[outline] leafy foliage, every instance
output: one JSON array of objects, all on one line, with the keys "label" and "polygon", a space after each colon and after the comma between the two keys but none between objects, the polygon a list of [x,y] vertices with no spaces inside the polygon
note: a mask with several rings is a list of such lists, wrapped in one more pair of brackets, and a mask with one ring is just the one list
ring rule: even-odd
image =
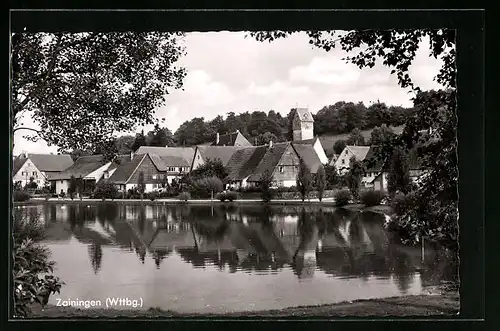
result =
[{"label": "leafy foliage", "polygon": [[13,192],[13,199],[15,202],[19,202],[28,201],[31,197],[31,196],[27,191],[23,190],[15,189]]},{"label": "leafy foliage", "polygon": [[312,176],[310,170],[303,161],[304,160],[300,160],[299,169],[299,171],[297,175],[296,182],[297,189],[301,195],[302,202],[303,202],[308,195],[311,190],[312,186]]},{"label": "leafy foliage", "polygon": [[215,176],[210,177],[206,177],[197,179],[193,181],[190,186],[190,191],[193,196],[199,198],[210,198],[212,195],[222,191],[223,189],[223,184],[221,180]]},{"label": "leafy foliage", "polygon": [[72,175],[70,178],[70,181],[68,191],[69,195],[71,199],[72,201],[74,197],[74,195],[77,191],[77,182],[76,178]]},{"label": "leafy foliage", "polygon": [[339,190],[335,195],[335,205],[341,207],[339,206],[344,206],[348,204],[352,197],[350,192],[347,190]]},{"label": "leafy foliage", "polygon": [[327,184],[326,188],[330,189],[337,185],[340,181],[340,177],[335,166],[336,165],[328,165],[324,166],[325,175],[325,179]]},{"label": "leafy foliage", "polygon": [[227,192],[222,192],[217,194],[216,198],[221,201],[223,202],[226,201],[226,200],[231,202],[238,199],[238,193],[234,191],[225,191]]},{"label": "leafy foliage", "polygon": [[379,205],[385,196],[385,195],[382,191],[367,190],[362,193],[360,199],[363,204],[368,207],[373,206]]},{"label": "leafy foliage", "polygon": [[335,142],[333,146],[334,153],[339,155],[340,154],[341,154],[344,149],[347,145],[347,142],[344,140],[339,140]]},{"label": "leafy foliage", "polygon": [[325,170],[323,166],[321,165],[318,170],[316,175],[315,182],[315,187],[318,193],[318,197],[319,201],[322,201],[324,191],[327,187],[327,183]]},{"label": "leafy foliage", "polygon": [[273,197],[274,192],[272,188],[271,189],[273,180],[272,174],[267,170],[265,170],[262,175],[260,179],[260,187],[261,197],[264,202],[270,202]]},{"label": "leafy foliage", "polygon": [[146,188],[144,173],[143,171],[140,171],[138,175],[138,179],[137,188],[138,191],[141,196],[141,200],[143,199],[145,190]]},{"label": "leafy foliage", "polygon": [[350,167],[345,177],[346,183],[351,193],[353,198],[358,199],[359,195],[360,186],[362,178],[365,172],[364,165],[360,160],[356,160],[353,156],[350,160]]},{"label": "leafy foliage", "polygon": [[384,124],[383,124],[379,127],[375,127],[373,131],[371,133],[370,144],[373,145],[381,145],[387,142],[391,141],[395,134],[394,133],[392,129],[386,126],[388,125]]},{"label": "leafy foliage", "polygon": [[222,180],[227,177],[228,173],[227,169],[224,166],[221,160],[217,158],[218,159],[213,159],[207,158],[204,163],[194,170],[190,174],[193,179],[197,179],[207,177],[216,177]]},{"label": "leafy foliage", "polygon": [[16,317],[28,317],[31,311],[31,306],[35,303],[43,305],[47,304],[49,296],[54,293],[59,293],[60,289],[63,284],[58,277],[53,275],[53,270],[54,262],[49,260],[49,250],[35,242],[43,237],[43,229],[40,225],[38,218],[28,220],[24,217],[13,214],[13,256],[14,260],[12,273],[13,275],[13,283],[14,313]]},{"label": "leafy foliage", "polygon": [[99,199],[114,199],[118,197],[118,191],[115,185],[112,183],[106,180],[102,180],[97,183],[95,188],[94,191],[94,198]]},{"label": "leafy foliage", "polygon": [[362,131],[357,128],[356,128],[352,130],[347,141],[346,140],[347,145],[361,146],[365,145],[365,141],[364,137],[361,133],[361,132]]},{"label": "leafy foliage", "polygon": [[398,190],[406,194],[409,191],[411,183],[408,157],[407,152],[400,147],[394,149],[391,159],[389,171],[388,176],[388,188],[389,194],[393,195]]},{"label": "leafy foliage", "polygon": [[179,200],[183,201],[187,201],[191,199],[191,196],[189,192],[181,192],[178,197]]},{"label": "leafy foliage", "polygon": [[183,33],[143,32],[123,32],[93,33],[15,33],[11,35],[12,109],[14,117],[13,129],[22,128],[21,117],[26,111],[43,130],[31,139],[41,137],[51,145],[56,145],[63,150],[79,149],[93,151],[93,147],[109,142],[115,132],[128,131],[137,125],[154,124],[153,110],[165,103],[165,96],[170,89],[181,88],[185,70],[174,65],[185,52],[179,41]]}]

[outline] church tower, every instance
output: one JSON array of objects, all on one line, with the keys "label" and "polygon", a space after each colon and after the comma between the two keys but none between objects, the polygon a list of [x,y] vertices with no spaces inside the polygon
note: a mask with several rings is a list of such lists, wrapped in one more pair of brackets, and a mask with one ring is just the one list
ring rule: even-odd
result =
[{"label": "church tower", "polygon": [[312,115],[307,108],[297,108],[295,114],[293,121],[293,141],[296,141],[312,139],[314,138],[314,120]]}]

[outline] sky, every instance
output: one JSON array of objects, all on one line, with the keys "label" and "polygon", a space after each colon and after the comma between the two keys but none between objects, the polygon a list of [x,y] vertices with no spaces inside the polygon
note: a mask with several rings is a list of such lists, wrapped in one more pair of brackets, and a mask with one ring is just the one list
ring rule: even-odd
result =
[{"label": "sky", "polygon": [[[245,38],[246,32],[218,32],[188,33],[184,40],[187,54],[179,60],[178,64],[188,69],[182,90],[171,90],[164,105],[155,111],[157,118],[165,118],[165,124],[173,133],[183,122],[195,117],[203,117],[207,120],[232,111],[236,113],[275,110],[285,116],[293,107],[307,107],[314,113],[325,106],[334,104],[338,101],[355,102],[363,101],[367,105],[378,100],[389,105],[411,106],[412,94],[398,86],[396,76],[389,73],[391,69],[379,63],[372,68],[359,69],[354,65],[341,60],[347,55],[340,49],[335,49],[329,52],[310,46],[306,34],[297,34],[270,43],[257,41],[251,38]],[[433,80],[441,66],[441,62],[429,56],[428,41],[424,39],[410,70],[410,76],[416,84],[424,90],[441,87]],[[57,146],[48,146],[44,141],[30,142],[22,138],[28,131],[17,131],[15,137],[15,156],[23,151],[34,153],[57,153]],[[23,124],[37,128],[30,118],[23,118]],[[146,132],[152,128],[145,127]]]}]

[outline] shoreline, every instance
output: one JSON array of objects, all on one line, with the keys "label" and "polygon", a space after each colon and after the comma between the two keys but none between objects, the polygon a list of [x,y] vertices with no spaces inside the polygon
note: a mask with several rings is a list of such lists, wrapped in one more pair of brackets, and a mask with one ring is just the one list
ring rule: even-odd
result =
[{"label": "shoreline", "polygon": [[459,294],[455,292],[447,292],[447,293],[423,295],[412,295],[375,299],[362,299],[349,302],[343,302],[310,306],[300,306],[269,310],[235,312],[217,313],[184,313],[152,307],[148,309],[139,310],[129,309],[119,309],[91,308],[57,307],[53,305],[48,305],[43,308],[39,305],[32,307],[32,313],[29,318],[33,319],[60,318],[122,318],[170,318],[174,317],[185,318],[209,318],[220,317],[224,318],[239,317],[324,317],[345,317],[374,316],[378,317],[399,316],[456,316],[460,309]]},{"label": "shoreline", "polygon": [[300,199],[276,199],[266,203],[259,199],[242,199],[231,202],[222,202],[218,200],[202,199],[194,199],[186,201],[182,201],[177,199],[156,199],[153,201],[145,199],[144,200],[136,199],[119,199],[102,201],[101,199],[61,199],[53,198],[46,200],[43,198],[33,198],[29,200],[21,202],[13,202],[13,206],[23,206],[47,204],[66,204],[107,203],[126,204],[128,203],[150,205],[202,205],[237,205],[248,204],[271,205],[314,205],[341,208],[347,209],[353,211],[369,211],[388,214],[391,214],[391,207],[387,205],[381,205],[366,207],[362,204],[350,204],[339,207],[335,206],[333,198],[324,199],[320,202],[317,198],[303,201]]}]

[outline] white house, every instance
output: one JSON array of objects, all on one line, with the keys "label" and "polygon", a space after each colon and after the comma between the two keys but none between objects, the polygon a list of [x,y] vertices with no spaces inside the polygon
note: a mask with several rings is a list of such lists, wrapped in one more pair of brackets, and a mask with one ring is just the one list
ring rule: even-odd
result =
[{"label": "white house", "polygon": [[22,187],[29,183],[32,179],[39,186],[43,186],[48,183],[51,176],[58,174],[72,165],[73,161],[70,155],[52,154],[41,154],[27,153],[23,152],[13,160],[13,183],[19,183]]},{"label": "white house", "polygon": [[338,157],[335,162],[335,166],[337,170],[340,174],[345,174],[349,170],[350,166],[350,160],[353,156],[357,161],[363,161],[370,150],[370,146],[351,146],[347,145]]}]

